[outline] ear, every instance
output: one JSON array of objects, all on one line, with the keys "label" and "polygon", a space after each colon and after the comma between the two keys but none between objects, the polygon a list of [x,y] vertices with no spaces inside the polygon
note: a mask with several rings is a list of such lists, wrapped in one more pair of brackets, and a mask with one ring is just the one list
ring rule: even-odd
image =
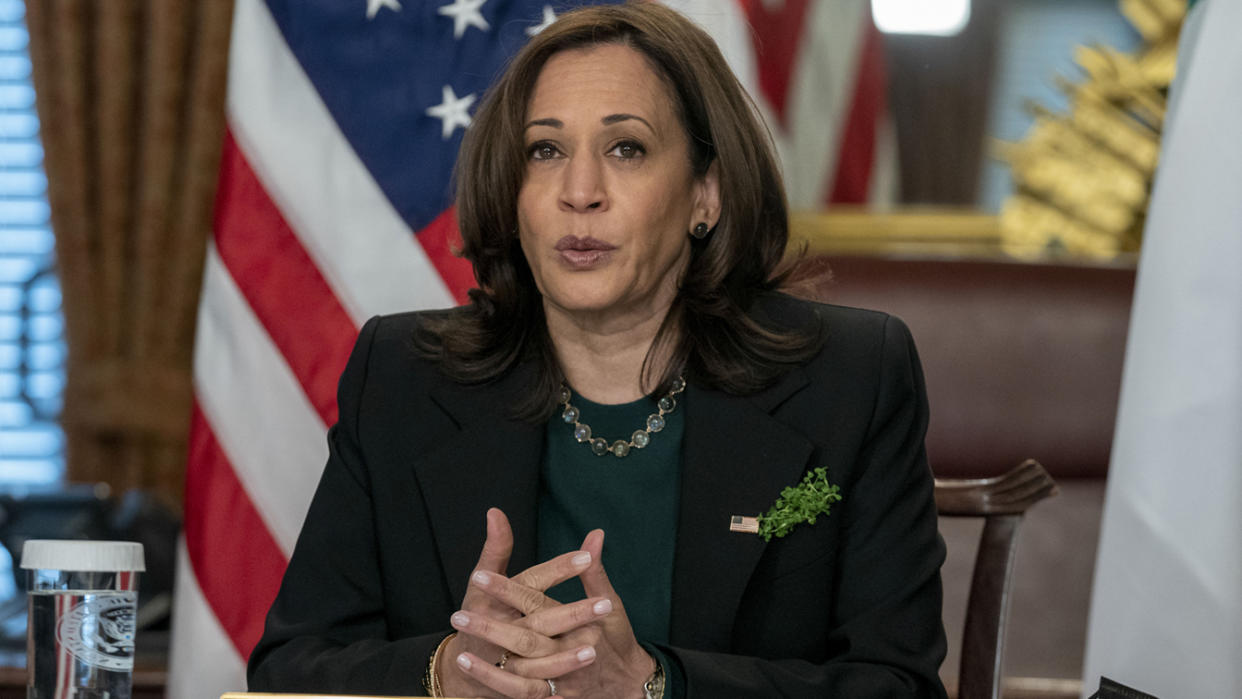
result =
[{"label": "ear", "polygon": [[693,196],[694,202],[692,210],[692,219],[686,229],[691,230],[699,223],[703,222],[707,223],[709,229],[714,229],[719,220],[721,209],[721,203],[718,160],[713,160],[706,173],[695,181]]}]

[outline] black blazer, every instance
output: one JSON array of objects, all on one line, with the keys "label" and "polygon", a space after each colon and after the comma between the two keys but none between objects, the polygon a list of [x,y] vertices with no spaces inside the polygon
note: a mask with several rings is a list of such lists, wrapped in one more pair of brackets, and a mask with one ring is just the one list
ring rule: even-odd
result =
[{"label": "black blazer", "polygon": [[[784,326],[820,325],[825,343],[816,357],[759,394],[742,398],[690,384],[682,401],[686,420],[668,652],[684,669],[689,697],[945,697],[937,672],[945,652],[939,571],[944,558],[923,444],[927,411],[921,371],[909,332],[901,321],[885,314],[803,302],[775,294],[762,300],[761,315]],[[330,456],[262,637],[248,662],[250,690],[419,695],[427,658],[450,629],[448,618],[458,608],[484,538],[484,512],[493,505],[507,512],[516,535],[510,574],[535,564],[537,494],[545,428],[509,419],[507,410],[529,376],[523,367],[493,385],[466,387],[452,383],[412,352],[411,341],[419,314],[374,317],[363,329],[339,386],[340,422],[329,432]],[[752,534],[729,532],[730,516],[761,514],[810,468],[824,465],[844,496],[829,515],[769,543]]]}]

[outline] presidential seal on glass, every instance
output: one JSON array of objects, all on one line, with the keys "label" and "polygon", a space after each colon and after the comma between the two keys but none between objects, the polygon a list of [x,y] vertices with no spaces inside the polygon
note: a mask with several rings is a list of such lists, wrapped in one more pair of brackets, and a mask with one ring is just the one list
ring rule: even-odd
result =
[{"label": "presidential seal on glass", "polygon": [[132,690],[138,573],[145,570],[143,550],[141,543],[108,541],[29,540],[24,544],[20,568],[27,570],[28,627],[27,658],[27,699],[130,699]]}]

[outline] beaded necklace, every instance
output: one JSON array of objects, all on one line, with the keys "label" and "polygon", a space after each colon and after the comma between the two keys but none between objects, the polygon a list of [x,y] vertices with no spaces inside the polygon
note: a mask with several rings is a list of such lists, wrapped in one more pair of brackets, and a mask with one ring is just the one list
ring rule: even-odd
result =
[{"label": "beaded necklace", "polygon": [[657,401],[658,412],[648,416],[644,428],[634,431],[628,441],[618,439],[609,444],[608,440],[600,437],[593,437],[590,426],[580,420],[581,414],[579,408],[571,404],[572,393],[566,384],[562,384],[559,393],[560,404],[564,407],[560,417],[567,423],[571,424],[573,437],[580,443],[588,444],[593,453],[600,457],[611,452],[617,459],[627,456],[632,449],[642,449],[650,443],[651,435],[664,429],[666,422],[664,416],[672,412],[677,406],[676,396],[685,390],[684,377],[680,376],[673,380],[669,392]]}]

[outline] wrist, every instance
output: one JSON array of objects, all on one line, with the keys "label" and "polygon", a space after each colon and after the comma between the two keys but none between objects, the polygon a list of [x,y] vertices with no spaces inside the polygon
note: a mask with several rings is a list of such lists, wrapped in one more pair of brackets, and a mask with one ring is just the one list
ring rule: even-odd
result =
[{"label": "wrist", "polygon": [[665,681],[665,674],[663,666],[658,658],[648,653],[653,666],[651,671],[641,686],[642,693],[641,695],[642,699],[663,699],[664,695]]},{"label": "wrist", "polygon": [[443,639],[438,645],[430,657],[422,680],[423,688],[429,697],[445,697],[440,680],[440,662],[445,650],[449,643],[457,634],[453,633]]}]

